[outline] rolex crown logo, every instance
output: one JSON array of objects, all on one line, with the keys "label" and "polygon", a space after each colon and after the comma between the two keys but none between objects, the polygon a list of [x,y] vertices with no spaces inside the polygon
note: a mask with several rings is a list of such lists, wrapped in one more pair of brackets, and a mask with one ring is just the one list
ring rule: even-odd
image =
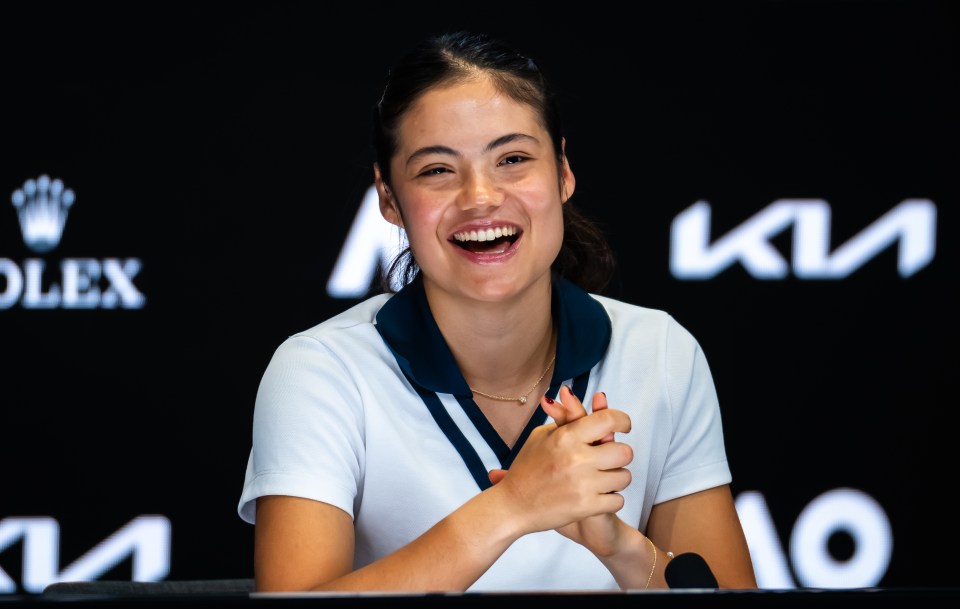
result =
[{"label": "rolex crown logo", "polygon": [[64,188],[63,182],[59,179],[51,179],[46,175],[41,175],[38,179],[27,179],[21,188],[14,191],[11,197],[12,204],[17,210],[22,234],[25,244],[33,251],[39,253],[50,251],[59,244],[67,218],[69,209],[76,199],[73,190]]}]

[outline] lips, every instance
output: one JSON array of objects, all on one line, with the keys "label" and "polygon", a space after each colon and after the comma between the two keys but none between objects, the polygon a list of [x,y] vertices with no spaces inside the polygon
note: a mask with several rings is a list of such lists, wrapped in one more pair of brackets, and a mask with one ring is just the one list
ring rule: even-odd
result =
[{"label": "lips", "polygon": [[468,251],[476,253],[499,254],[506,252],[513,243],[518,239],[520,232],[515,226],[497,226],[495,227],[484,227],[456,232],[451,240],[458,246]]}]

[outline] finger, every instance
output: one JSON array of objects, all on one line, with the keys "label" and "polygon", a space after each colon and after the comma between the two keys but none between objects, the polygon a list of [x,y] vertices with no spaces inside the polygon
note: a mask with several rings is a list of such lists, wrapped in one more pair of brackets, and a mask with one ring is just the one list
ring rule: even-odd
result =
[{"label": "finger", "polygon": [[620,493],[628,487],[632,481],[632,476],[628,469],[622,468],[605,472],[601,472],[599,476],[592,482],[592,486],[595,487],[597,495],[602,495]]},{"label": "finger", "polygon": [[503,479],[507,475],[507,470],[501,469],[496,469],[488,471],[488,477],[491,483],[495,485]]},{"label": "finger", "polygon": [[608,406],[606,395],[604,392],[596,392],[594,396],[592,403],[592,412],[596,412],[600,410],[606,409]]},{"label": "finger", "polygon": [[624,507],[625,501],[622,495],[617,492],[609,492],[604,494],[599,498],[597,503],[599,508],[598,513],[605,513],[614,514]]},{"label": "finger", "polygon": [[632,424],[629,415],[622,411],[610,408],[606,408],[576,421],[576,432],[574,437],[587,443],[603,440],[614,432],[629,433]]},{"label": "finger", "polygon": [[595,450],[592,454],[592,463],[598,470],[605,471],[612,471],[626,467],[632,462],[634,455],[632,447],[628,444],[619,442],[608,442],[597,446]]},{"label": "finger", "polygon": [[568,386],[562,385],[556,401],[545,395],[541,400],[541,406],[547,414],[553,418],[557,425],[559,427],[578,419],[586,415],[585,409],[577,397]]},{"label": "finger", "polygon": [[580,419],[587,414],[585,408],[569,386],[561,386],[559,397],[567,414],[567,423]]},{"label": "finger", "polygon": [[[596,412],[608,408],[607,398],[605,392],[597,392],[594,396],[592,403],[592,412]],[[599,441],[595,442],[595,444],[610,442],[614,440],[614,434],[610,433]]]},{"label": "finger", "polygon": [[563,404],[544,394],[540,402],[541,407],[555,422],[558,427],[565,425],[568,421],[566,411]]}]

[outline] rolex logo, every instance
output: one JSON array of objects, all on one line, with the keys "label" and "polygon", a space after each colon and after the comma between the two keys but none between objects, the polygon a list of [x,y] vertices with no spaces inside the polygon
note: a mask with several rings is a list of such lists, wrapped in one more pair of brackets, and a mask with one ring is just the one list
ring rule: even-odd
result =
[{"label": "rolex logo", "polygon": [[46,175],[41,175],[38,179],[27,179],[21,188],[14,191],[10,199],[17,210],[23,238],[26,245],[33,251],[39,253],[50,251],[59,244],[67,218],[69,209],[75,200],[74,191],[65,188],[61,179],[51,179]]},{"label": "rolex logo", "polygon": [[26,309],[116,309],[142,309],[147,301],[134,282],[142,267],[140,258],[118,258],[66,257],[58,260],[48,253],[60,244],[68,213],[76,198],[74,191],[64,187],[63,181],[44,174],[36,179],[28,179],[11,196],[11,201],[17,212],[24,244],[37,255],[18,261],[0,256],[0,311],[19,305]]}]

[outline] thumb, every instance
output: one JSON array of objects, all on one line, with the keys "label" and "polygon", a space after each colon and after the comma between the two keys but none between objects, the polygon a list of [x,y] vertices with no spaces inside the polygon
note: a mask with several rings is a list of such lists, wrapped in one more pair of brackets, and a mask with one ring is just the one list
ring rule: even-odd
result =
[{"label": "thumb", "polygon": [[496,469],[488,471],[488,477],[491,483],[495,485],[505,477],[507,473],[507,470],[501,469]]}]

